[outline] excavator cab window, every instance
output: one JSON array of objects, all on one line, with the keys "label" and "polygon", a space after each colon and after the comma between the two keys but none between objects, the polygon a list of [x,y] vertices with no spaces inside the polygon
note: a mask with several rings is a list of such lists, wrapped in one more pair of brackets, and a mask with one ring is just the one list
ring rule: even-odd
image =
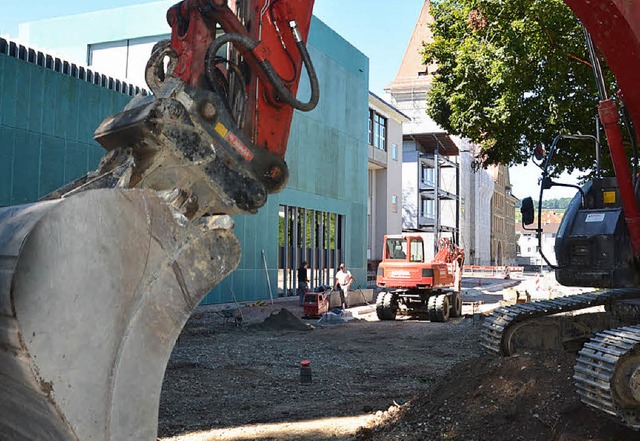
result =
[{"label": "excavator cab window", "polygon": [[410,258],[410,262],[424,262],[424,250],[423,243],[422,239],[417,238],[411,240],[410,245],[410,251],[411,249]]},{"label": "excavator cab window", "polygon": [[407,240],[403,238],[388,238],[386,245],[387,252],[386,253],[386,258],[392,260],[406,260],[407,246]]}]

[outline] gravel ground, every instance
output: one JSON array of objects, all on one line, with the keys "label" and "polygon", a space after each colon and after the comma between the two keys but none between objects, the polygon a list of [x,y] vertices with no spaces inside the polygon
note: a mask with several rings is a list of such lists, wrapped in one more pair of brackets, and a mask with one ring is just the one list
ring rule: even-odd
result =
[{"label": "gravel ground", "polygon": [[[354,308],[360,319],[332,327],[319,327],[314,320],[301,320],[302,310],[293,298],[273,305],[253,305],[242,308],[243,326],[226,323],[213,306],[199,308],[181,334],[168,365],[161,399],[159,434],[165,441],[252,440],[299,440],[532,441],[537,440],[580,441],[631,441],[640,439],[640,434],[586,408],[577,398],[572,380],[575,353],[527,353],[506,359],[481,355],[478,343],[481,320],[478,315],[439,323],[410,320],[378,321],[372,307]],[[465,305],[464,312],[486,313],[516,292],[531,294],[534,299],[577,293],[544,279],[543,289],[536,289],[535,278],[528,277],[516,286],[498,290],[499,279],[493,288],[470,281],[462,298],[476,305]],[[309,385],[300,384],[299,362],[311,360],[314,381]]]},{"label": "gravel ground", "polygon": [[[199,439],[352,439],[358,428],[392,413],[417,393],[425,390],[455,364],[478,354],[476,340],[478,323],[471,319],[456,319],[446,323],[432,323],[412,320],[378,321],[372,308],[355,308],[365,314],[340,326],[318,327],[315,320],[301,320],[302,309],[294,300],[272,305],[242,307],[243,325],[239,327],[224,321],[213,308],[201,307],[188,322],[175,347],[166,372],[161,399],[159,435],[168,439],[194,440]],[[309,385],[300,384],[299,362],[303,360],[311,360],[313,382]]]}]

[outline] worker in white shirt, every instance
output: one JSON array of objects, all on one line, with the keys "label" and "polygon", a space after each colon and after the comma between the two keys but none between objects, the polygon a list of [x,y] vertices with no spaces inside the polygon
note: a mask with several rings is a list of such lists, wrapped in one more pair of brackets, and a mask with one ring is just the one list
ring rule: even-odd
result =
[{"label": "worker in white shirt", "polygon": [[335,276],[335,281],[334,290],[340,289],[341,304],[344,310],[349,307],[348,302],[348,293],[349,287],[353,281],[352,275],[349,271],[345,269],[344,263],[340,263],[339,270]]}]

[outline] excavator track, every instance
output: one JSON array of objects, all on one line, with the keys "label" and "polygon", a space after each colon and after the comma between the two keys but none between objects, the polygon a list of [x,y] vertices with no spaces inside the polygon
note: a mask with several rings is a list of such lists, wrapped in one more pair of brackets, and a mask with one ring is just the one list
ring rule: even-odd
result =
[{"label": "excavator track", "polygon": [[[583,345],[579,353],[574,370],[574,378],[578,394],[582,402],[593,408],[620,419],[630,428],[640,431],[640,324],[600,332]],[[534,319],[559,313],[574,311],[591,307],[605,305],[615,301],[636,299],[640,298],[640,289],[614,289],[606,291],[591,292],[549,300],[540,301],[498,308],[484,321],[481,333],[481,347],[491,355],[510,356],[516,351],[511,339],[520,326]]]},{"label": "excavator track", "polygon": [[524,322],[532,319],[564,312],[574,311],[591,307],[606,305],[614,301],[640,298],[640,289],[614,289],[605,291],[590,292],[548,300],[539,301],[498,308],[488,317],[484,320],[479,343],[488,354],[507,356],[512,355],[514,351],[511,344],[511,338],[518,326]]},{"label": "excavator track", "polygon": [[598,333],[595,337],[585,344],[578,357],[574,371],[574,378],[576,382],[577,392],[583,402],[589,406],[622,419],[626,425],[636,430],[640,430],[640,326],[630,326]]}]

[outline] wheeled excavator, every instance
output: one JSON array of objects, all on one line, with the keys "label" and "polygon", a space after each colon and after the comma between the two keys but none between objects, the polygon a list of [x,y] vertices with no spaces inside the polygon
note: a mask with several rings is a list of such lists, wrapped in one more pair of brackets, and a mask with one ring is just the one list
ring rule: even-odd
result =
[{"label": "wheeled excavator", "polygon": [[[539,146],[534,154],[542,169],[541,187],[538,205],[538,225],[534,229],[540,238],[542,193],[555,185],[574,186],[553,181],[550,169],[553,155],[568,141],[593,142],[595,147],[594,179],[581,186],[576,186],[577,192],[565,213],[556,236],[555,249],[557,264],[553,264],[543,255],[555,272],[557,281],[566,286],[593,287],[596,291],[496,309],[484,322],[481,337],[481,344],[487,352],[507,356],[532,346],[547,349],[550,342],[578,353],[573,377],[578,395],[585,404],[622,422],[633,429],[640,430],[640,212],[638,208],[640,175],[637,165],[637,141],[640,137],[640,0],[602,0],[598,1],[564,0],[584,25],[586,39],[600,97],[598,116],[606,137],[616,177],[601,177],[599,170],[600,146],[599,135],[558,135],[547,153]],[[604,57],[616,80],[619,91],[615,100],[610,94],[599,64],[596,47]],[[531,198],[525,198],[522,210],[524,226],[534,223],[534,206]],[[595,314],[571,315],[575,311],[596,306],[603,307],[607,312],[600,321],[594,319]],[[632,172],[624,144],[631,145],[635,158]],[[560,327],[550,327],[551,319],[559,318]],[[528,331],[534,336],[533,341],[525,338]],[[553,329],[553,335],[544,335],[546,330]]]},{"label": "wheeled excavator", "polygon": [[[237,267],[241,252],[229,215],[254,213],[266,203],[267,195],[284,189],[288,176],[285,154],[293,111],[311,111],[319,101],[319,83],[306,46],[314,0],[183,0],[166,12],[172,37],[155,45],[147,64],[145,78],[152,94],[134,98],[121,113],[107,117],[94,134],[106,151],[98,169],[31,204],[0,208],[0,440],[156,440],[160,389],[166,365],[180,331],[197,304],[223,278]],[[306,70],[311,96],[301,101],[296,96],[302,70]]]},{"label": "wheeled excavator", "polygon": [[376,307],[377,317],[381,320],[394,320],[397,315],[405,315],[416,318],[423,318],[433,322],[446,322],[451,317],[460,317],[462,313],[461,282],[464,259],[464,250],[455,245],[452,238],[442,236],[438,241],[438,251],[432,260],[425,259],[425,246],[424,233],[407,232],[393,235],[385,235],[382,260],[378,267],[376,283],[382,290],[377,296]]}]

